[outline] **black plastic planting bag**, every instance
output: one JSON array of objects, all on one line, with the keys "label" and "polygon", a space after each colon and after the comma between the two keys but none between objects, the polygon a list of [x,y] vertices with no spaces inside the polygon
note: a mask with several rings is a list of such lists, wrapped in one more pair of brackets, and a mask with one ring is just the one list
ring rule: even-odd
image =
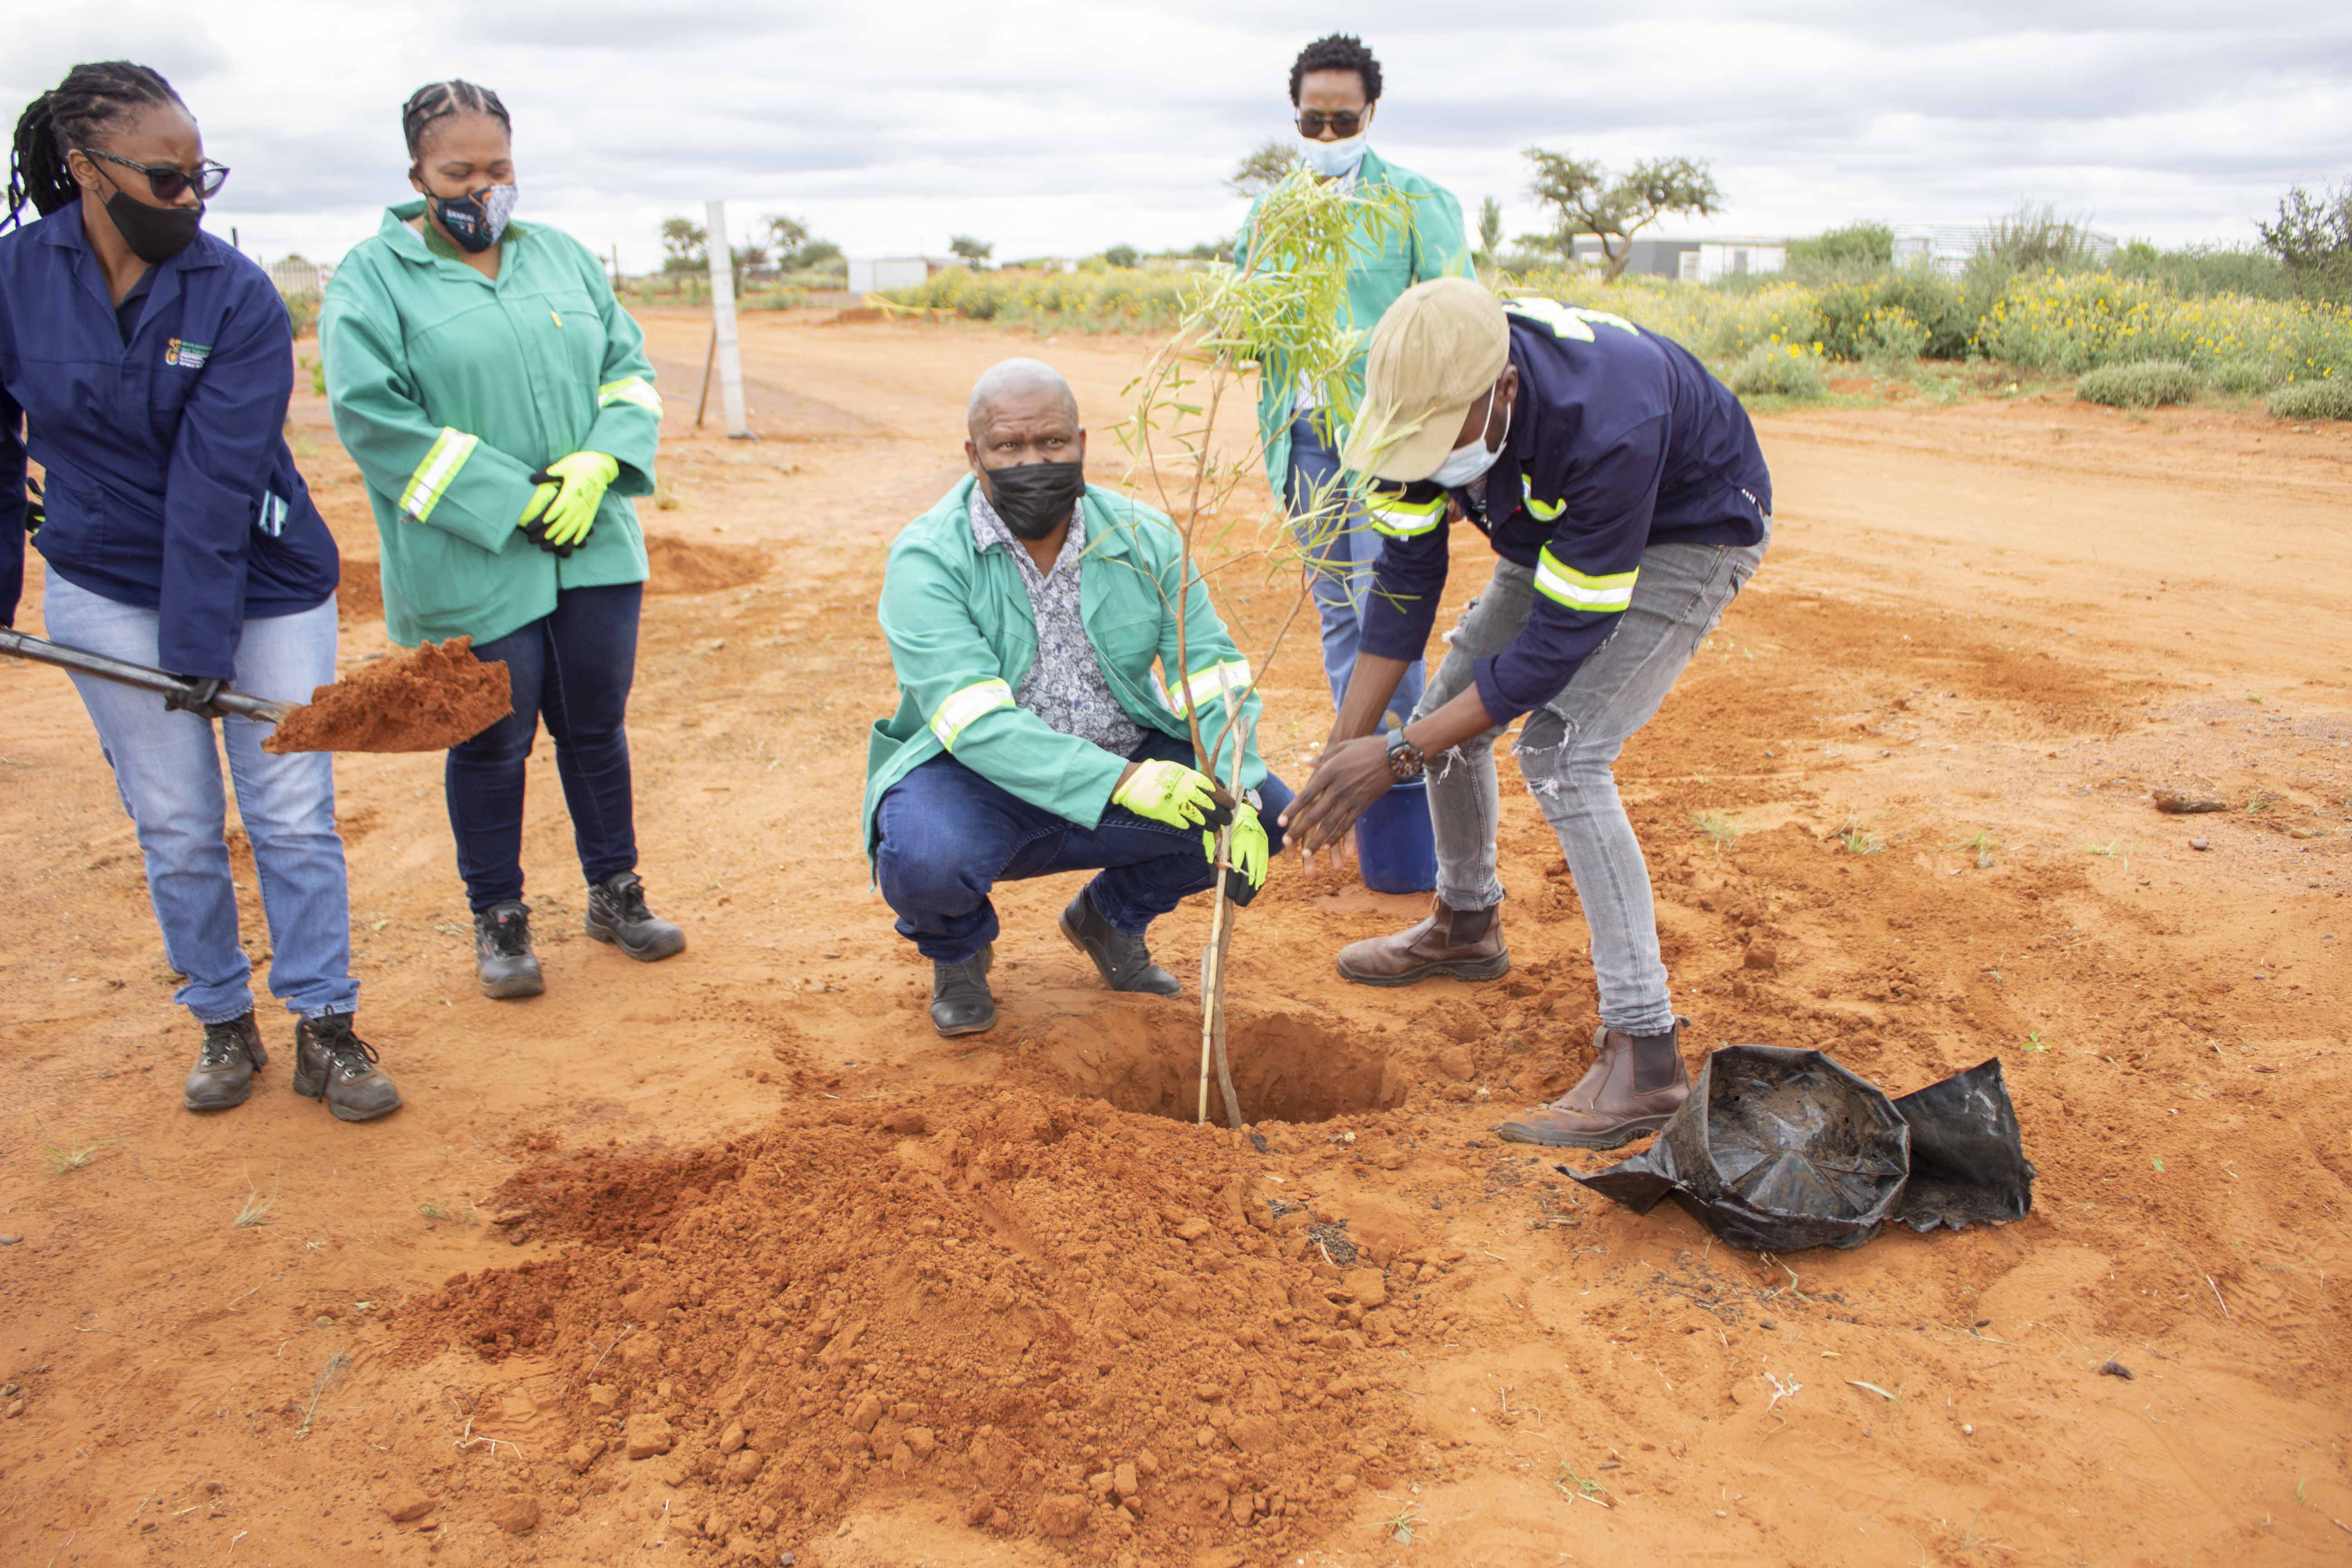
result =
[{"label": "black plastic planting bag", "polygon": [[2032,1167],[2023,1159],[2018,1125],[1995,1059],[1897,1101],[1817,1050],[1735,1045],[1709,1055],[1685,1103],[1644,1153],[1587,1177],[1560,1168],[1581,1184],[1643,1214],[1668,1195],[1732,1247],[1781,1252],[1822,1246],[1855,1247],[1875,1237],[1890,1218],[1927,1230],[2016,1219],[2030,1209]]}]

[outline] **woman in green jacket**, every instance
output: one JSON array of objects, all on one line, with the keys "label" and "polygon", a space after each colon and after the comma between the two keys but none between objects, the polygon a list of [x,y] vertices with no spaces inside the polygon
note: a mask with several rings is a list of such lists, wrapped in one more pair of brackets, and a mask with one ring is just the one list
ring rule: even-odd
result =
[{"label": "woman in green jacket", "polygon": [[509,666],[513,713],[447,754],[446,794],[459,865],[476,917],[478,975],[487,996],[530,996],[544,989],[530,935],[520,863],[525,766],[541,717],[551,737],[588,889],[586,933],[647,962],[682,951],[684,933],[650,913],[637,875],[625,714],[647,557],[631,497],[651,494],[661,409],[636,323],[619,307],[599,261],[574,239],[549,226],[509,222],[517,200],[509,116],[495,93],[459,79],[424,87],[403,108],[411,183],[424,199],[388,208],[380,232],[347,256],[328,288],[319,329],[336,431],[365,478],[382,542],[382,581],[389,633],[403,645],[468,635],[478,656]]}]

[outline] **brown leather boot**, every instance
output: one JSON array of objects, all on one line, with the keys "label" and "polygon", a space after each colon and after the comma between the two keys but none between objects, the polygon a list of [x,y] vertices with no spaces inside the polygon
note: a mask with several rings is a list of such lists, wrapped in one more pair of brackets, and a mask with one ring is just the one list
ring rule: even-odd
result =
[{"label": "brown leather boot", "polygon": [[1677,1018],[1674,1032],[1658,1043],[1637,1044],[1633,1037],[1602,1027],[1595,1032],[1595,1059],[1586,1074],[1561,1098],[1496,1127],[1496,1134],[1505,1141],[1549,1146],[1611,1150],[1660,1130],[1689,1097],[1690,1079],[1679,1047],[1679,1035],[1687,1021]]},{"label": "brown leather boot", "polygon": [[1480,910],[1454,910],[1433,898],[1432,915],[1402,932],[1349,944],[1336,958],[1339,975],[1358,984],[1399,988],[1441,973],[1469,981],[1494,980],[1509,971],[1510,960],[1501,929],[1498,906]]}]

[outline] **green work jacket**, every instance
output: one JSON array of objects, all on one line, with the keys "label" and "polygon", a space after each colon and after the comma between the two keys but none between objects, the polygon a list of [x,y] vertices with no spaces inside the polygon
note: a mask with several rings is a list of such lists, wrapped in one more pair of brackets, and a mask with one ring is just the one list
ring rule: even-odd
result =
[{"label": "green work jacket", "polygon": [[[510,224],[503,235],[499,276],[494,280],[434,247],[408,223],[424,212],[421,200],[388,208],[378,234],[353,248],[325,290],[318,332],[335,430],[363,476],[380,537],[383,595],[390,637],[404,645],[462,635],[488,643],[551,613],[559,589],[640,582],[647,576],[647,555],[631,497],[651,494],[662,407],[638,326],[617,303],[600,261],[576,240],[550,226]],[[604,452],[620,465],[589,535],[567,559],[537,549],[517,526],[533,493],[532,472],[579,450]]]},{"label": "green work jacket", "polygon": [[[969,512],[975,479],[968,475],[929,510],[902,530],[890,546],[878,610],[901,693],[898,711],[871,729],[864,812],[864,841],[871,858],[881,796],[913,768],[944,752],[1026,802],[1091,829],[1097,825],[1129,759],[1055,730],[1015,704],[1014,694],[1037,658],[1036,626],[1023,576],[1003,544],[976,548]],[[1113,695],[1131,721],[1178,739],[1190,737],[1184,709],[1202,701],[1202,736],[1217,749],[1216,776],[1224,780],[1233,741],[1223,718],[1223,691],[1247,689],[1252,679],[1197,574],[1183,584],[1181,542],[1166,516],[1114,489],[1089,485],[1082,500],[1087,533],[1080,589],[1080,618]],[[1266,775],[1255,741],[1259,698],[1251,690],[1240,700],[1241,783],[1255,789]],[[1177,605],[1181,605],[1185,657],[1179,657]],[[1190,678],[1174,683],[1161,675],[1187,669]]]},{"label": "green work jacket", "polygon": [[[1368,147],[1354,176],[1360,185],[1386,185],[1413,196],[1412,223],[1387,235],[1377,251],[1368,237],[1358,236],[1349,269],[1347,314],[1342,325],[1355,334],[1360,345],[1349,374],[1360,392],[1366,343],[1382,314],[1410,287],[1442,276],[1475,277],[1459,203],[1450,192],[1417,174],[1389,163]],[[1297,374],[1272,359],[1260,364],[1258,416],[1269,483],[1277,500],[1285,496],[1297,389]],[[1235,251],[1236,266],[1245,261],[1258,205],[1254,202]],[[1346,431],[1333,432],[1334,449],[1344,442]]]}]

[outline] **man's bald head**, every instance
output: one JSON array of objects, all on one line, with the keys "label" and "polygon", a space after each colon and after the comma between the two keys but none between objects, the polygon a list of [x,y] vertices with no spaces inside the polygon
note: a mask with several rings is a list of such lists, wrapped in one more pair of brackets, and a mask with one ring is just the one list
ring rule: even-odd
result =
[{"label": "man's bald head", "polygon": [[968,406],[968,434],[981,446],[984,423],[999,409],[1026,413],[1042,405],[1055,405],[1066,415],[1072,428],[1077,427],[1079,416],[1075,397],[1066,379],[1051,366],[1034,358],[1018,357],[1003,360],[984,372],[975,384]]},{"label": "man's bald head", "polygon": [[976,473],[1037,463],[1084,462],[1085,434],[1074,395],[1066,379],[1050,366],[1034,358],[1013,358],[999,363],[982,374],[973,389],[968,410],[967,456]]}]

